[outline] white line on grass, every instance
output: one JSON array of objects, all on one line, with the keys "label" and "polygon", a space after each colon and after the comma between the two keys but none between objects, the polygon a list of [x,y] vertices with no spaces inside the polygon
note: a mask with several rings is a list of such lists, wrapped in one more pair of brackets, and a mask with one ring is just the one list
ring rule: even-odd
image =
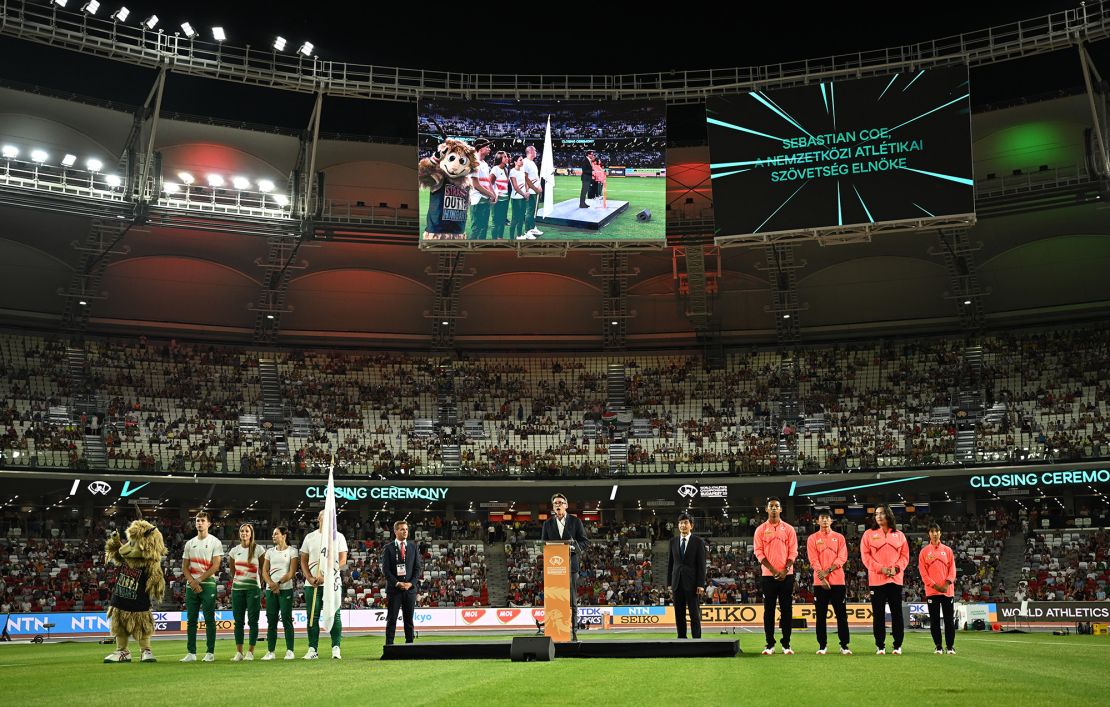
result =
[{"label": "white line on grass", "polygon": [[[1061,646],[1060,642],[1038,641],[1026,641],[1007,639],[979,638],[961,637],[960,642],[968,641],[975,642],[998,642],[1041,645],[1048,645]],[[1071,648],[1081,647],[1092,648],[1110,648],[1110,643],[1104,645],[1090,644],[1083,644],[1068,646]]]}]

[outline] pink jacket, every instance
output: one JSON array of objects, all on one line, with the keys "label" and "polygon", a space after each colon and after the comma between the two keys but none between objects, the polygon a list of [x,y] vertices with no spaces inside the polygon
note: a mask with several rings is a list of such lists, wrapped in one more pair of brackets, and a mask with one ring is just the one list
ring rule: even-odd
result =
[{"label": "pink jacket", "polygon": [[830,530],[827,534],[819,530],[807,536],[807,558],[814,571],[813,583],[815,587],[821,586],[821,581],[817,574],[819,570],[824,570],[834,564],[838,565],[838,569],[828,575],[826,579],[830,585],[845,585],[845,574],[843,568],[848,559],[847,544],[843,535],[837,532]]},{"label": "pink jacket", "polygon": [[[909,541],[901,531],[894,530],[886,531],[879,529],[867,530],[861,540],[861,558],[868,571],[868,586],[877,586],[892,583],[903,586],[905,571],[909,564]],[[896,567],[896,572],[893,577],[886,576],[882,571],[882,567]]]},{"label": "pink jacket", "polygon": [[[788,563],[795,562],[798,552],[798,545],[797,536],[794,528],[780,519],[780,523],[776,526],[767,521],[760,525],[755,532],[753,547],[756,559],[761,563],[766,558],[775,568],[782,568]],[[773,576],[773,573],[761,564],[761,570],[762,576]]]},{"label": "pink jacket", "polygon": [[[955,559],[951,548],[942,543],[935,547],[930,543],[923,546],[919,554],[918,567],[925,589],[926,596],[944,596],[953,597],[956,574],[956,568]],[[938,592],[932,585],[943,585],[946,581],[950,582],[946,592]]]}]

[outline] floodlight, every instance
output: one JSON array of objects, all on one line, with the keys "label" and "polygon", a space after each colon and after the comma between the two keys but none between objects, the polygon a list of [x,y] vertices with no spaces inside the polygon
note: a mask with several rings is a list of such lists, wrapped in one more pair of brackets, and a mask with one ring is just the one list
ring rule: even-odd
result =
[{"label": "floodlight", "polygon": [[212,28],[212,34],[214,39],[218,42],[222,42],[226,40],[226,35],[224,30],[221,26],[217,26]]},{"label": "floodlight", "polygon": [[61,162],[62,166],[67,167],[71,167],[75,164],[76,160],[76,155],[66,153]]},{"label": "floodlight", "polygon": [[143,20],[142,24],[145,28],[149,30],[153,30],[159,22],[159,17],[155,14],[153,14],[144,20]]},{"label": "floodlight", "polygon": [[265,193],[273,192],[275,186],[272,180],[266,179],[262,179],[257,182],[258,190]]},{"label": "floodlight", "polygon": [[177,194],[180,190],[180,185],[174,182],[165,182],[163,185],[163,190],[168,194]]},{"label": "floodlight", "polygon": [[13,159],[18,157],[19,151],[17,147],[10,145],[5,145],[0,149],[0,153],[4,158]]},{"label": "floodlight", "polygon": [[54,4],[58,6],[63,8],[67,6],[68,0],[54,0]]},{"label": "floodlight", "polygon": [[279,36],[277,36],[273,44],[273,48],[278,51],[284,51],[286,44],[286,38]]},{"label": "floodlight", "polygon": [[183,32],[187,38],[192,39],[197,36],[196,30],[192,27],[190,23],[186,21],[180,25]]},{"label": "floodlight", "polygon": [[305,42],[299,47],[298,52],[307,57],[312,56],[314,49],[314,45],[310,42]]},{"label": "floodlight", "polygon": [[121,185],[121,178],[117,175],[108,175],[104,178],[108,186],[113,188],[117,187]]},{"label": "floodlight", "polygon": [[208,174],[207,179],[208,185],[212,187],[220,187],[224,186],[225,180],[221,175],[217,174]]},{"label": "floodlight", "polygon": [[31,152],[31,159],[32,161],[40,164],[45,162],[48,158],[48,153],[45,151],[40,149],[36,149]]},{"label": "floodlight", "polygon": [[117,11],[110,16],[110,18],[117,22],[125,22],[129,15],[130,11],[127,7],[121,6]]},{"label": "floodlight", "polygon": [[86,165],[87,169],[92,172],[98,172],[102,169],[103,165],[102,161],[98,159],[94,158],[87,159]]},{"label": "floodlight", "polygon": [[251,183],[250,180],[245,177],[240,176],[232,177],[232,183],[235,189],[242,190],[249,189]]},{"label": "floodlight", "polygon": [[183,171],[178,172],[178,177],[183,184],[188,185],[193,184],[195,180],[193,174]]},{"label": "floodlight", "polygon": [[95,15],[98,10],[99,10],[100,4],[99,0],[90,0],[81,7],[82,11],[90,15]]},{"label": "floodlight", "polygon": [[280,207],[285,207],[288,205],[289,201],[287,196],[283,194],[276,194],[272,196],[274,200],[278,205]]}]

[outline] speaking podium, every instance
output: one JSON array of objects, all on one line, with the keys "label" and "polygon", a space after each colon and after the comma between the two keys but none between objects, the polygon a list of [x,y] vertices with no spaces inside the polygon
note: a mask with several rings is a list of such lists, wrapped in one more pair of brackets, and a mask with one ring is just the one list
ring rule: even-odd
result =
[{"label": "speaking podium", "polygon": [[575,619],[571,610],[571,556],[569,543],[560,541],[547,541],[544,548],[544,568],[543,579],[544,601],[544,634],[557,643],[570,642],[572,637],[572,624]]}]

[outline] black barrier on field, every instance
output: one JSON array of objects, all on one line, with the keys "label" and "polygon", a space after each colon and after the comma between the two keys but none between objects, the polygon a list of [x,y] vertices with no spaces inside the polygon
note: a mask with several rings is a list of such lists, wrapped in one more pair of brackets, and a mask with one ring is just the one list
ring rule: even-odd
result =
[{"label": "black barrier on field", "polygon": [[1004,622],[1016,619],[1040,622],[1066,622],[1089,621],[1104,622],[1110,620],[1110,602],[1036,602],[1030,601],[1024,614],[1019,615],[1021,603],[1002,603],[997,605],[999,621]]}]

